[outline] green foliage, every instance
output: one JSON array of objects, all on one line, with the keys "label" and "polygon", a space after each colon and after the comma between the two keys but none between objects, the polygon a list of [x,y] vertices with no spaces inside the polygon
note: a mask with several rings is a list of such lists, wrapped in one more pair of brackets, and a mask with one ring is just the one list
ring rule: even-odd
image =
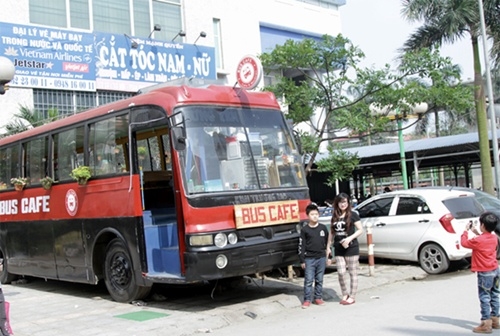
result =
[{"label": "green foliage", "polygon": [[91,178],[91,171],[90,167],[86,166],[81,166],[74,168],[70,174],[70,176],[81,184],[82,184],[86,183],[89,178]]},{"label": "green foliage", "polygon": [[[429,104],[429,112],[436,108],[460,111],[470,108],[471,90],[460,85],[460,73],[457,67],[452,64],[450,59],[441,57],[437,51],[423,49],[405,54],[396,70],[388,65],[380,69],[362,68],[358,64],[364,57],[363,52],[342,35],[334,37],[325,34],[321,40],[306,39],[299,41],[289,40],[269,53],[263,53],[260,57],[266,73],[275,77],[273,84],[263,89],[275,93],[288,108],[287,117],[293,121],[293,125],[305,124],[314,131],[310,134],[302,131],[295,132],[302,154],[308,154],[310,158],[306,171],[310,170],[322,142],[337,139],[338,131],[348,131],[346,138],[356,138],[371,137],[375,134],[392,130],[390,118],[372,113],[374,106],[383,107],[390,110],[398,109],[402,114],[410,114],[414,105],[424,102]],[[348,164],[336,166],[351,170],[340,174],[337,168],[329,167],[336,170],[331,176],[342,177],[349,176],[355,166]],[[350,159],[341,155],[340,158]],[[335,149],[329,155],[334,155]]]},{"label": "green foliage", "polygon": [[137,149],[138,153],[138,155],[143,156],[145,156],[147,153],[147,148],[143,146],[139,146]]},{"label": "green foliage", "polygon": [[51,187],[54,182],[54,181],[51,177],[47,176],[40,180],[40,182],[43,188],[48,189]]},{"label": "green foliage", "polygon": [[27,130],[31,128],[39,126],[54,121],[58,119],[59,113],[56,108],[52,108],[47,110],[47,116],[42,112],[36,110],[24,105],[19,105],[19,111],[13,115],[14,119],[5,126],[6,133],[3,135],[6,136],[16,134]]},{"label": "green foliage", "polygon": [[[423,48],[437,48],[446,43],[453,43],[459,39],[466,38],[470,40],[472,49],[474,73],[474,99],[476,114],[476,121],[478,132],[483,190],[494,195],[494,187],[489,145],[486,114],[484,84],[481,74],[481,64],[479,46],[479,38],[481,34],[481,25],[479,3],[475,0],[443,0],[439,1],[429,0],[404,0],[402,14],[410,21],[422,23],[404,44],[403,50],[410,51],[419,50]],[[500,62],[500,9],[498,0],[484,0],[482,8],[484,15],[487,35],[491,44],[491,55],[496,63]]]},{"label": "green foliage", "polygon": [[318,167],[318,171],[323,172],[329,172],[331,173],[327,180],[326,184],[330,187],[334,185],[336,180],[342,180],[350,178],[352,172],[356,167],[359,163],[359,158],[357,155],[341,149],[340,147],[330,145],[328,148],[329,155],[325,158],[319,159],[316,163]]}]

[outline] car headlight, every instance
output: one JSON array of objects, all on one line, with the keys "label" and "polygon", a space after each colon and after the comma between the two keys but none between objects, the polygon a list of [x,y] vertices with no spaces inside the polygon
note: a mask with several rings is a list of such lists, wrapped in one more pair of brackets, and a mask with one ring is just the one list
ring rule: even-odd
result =
[{"label": "car headlight", "polygon": [[228,238],[227,238],[226,234],[222,233],[219,233],[215,235],[214,242],[217,247],[221,248],[226,246],[228,242]]},{"label": "car headlight", "polygon": [[195,236],[190,236],[189,241],[190,245],[193,246],[202,246],[213,245],[213,236],[211,235],[197,235]]}]

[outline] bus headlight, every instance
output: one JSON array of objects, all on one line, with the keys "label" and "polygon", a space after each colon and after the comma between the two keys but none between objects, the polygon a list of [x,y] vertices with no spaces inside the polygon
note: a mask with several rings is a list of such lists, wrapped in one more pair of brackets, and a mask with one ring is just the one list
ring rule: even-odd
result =
[{"label": "bus headlight", "polygon": [[221,248],[226,246],[228,242],[227,236],[223,233],[219,233],[215,235],[214,242],[217,247]]},{"label": "bus headlight", "polygon": [[298,223],[298,225],[297,223],[295,227],[296,231],[296,232],[300,234],[302,229],[303,225],[302,223]]},{"label": "bus headlight", "polygon": [[226,267],[228,263],[228,260],[226,256],[221,254],[217,256],[215,261],[217,268],[222,269]]},{"label": "bus headlight", "polygon": [[228,240],[229,244],[233,245],[237,243],[238,240],[237,235],[237,234],[233,232],[228,235]]},{"label": "bus headlight", "polygon": [[213,236],[211,235],[197,235],[195,236],[190,236],[189,238],[189,242],[191,246],[204,246],[213,245]]}]

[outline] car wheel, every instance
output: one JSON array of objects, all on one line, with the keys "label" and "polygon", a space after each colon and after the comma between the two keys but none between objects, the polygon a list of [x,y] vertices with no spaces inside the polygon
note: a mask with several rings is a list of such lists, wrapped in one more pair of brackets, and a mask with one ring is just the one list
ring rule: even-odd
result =
[{"label": "car wheel", "polygon": [[151,287],[138,286],[135,280],[131,259],[125,244],[121,239],[114,239],[107,246],[104,266],[105,282],[108,291],[113,299],[118,302],[130,302],[134,300],[142,299],[148,295],[151,289]]},{"label": "car wheel", "polygon": [[419,263],[422,269],[429,274],[439,274],[444,272],[448,270],[450,263],[446,254],[442,248],[438,244],[431,243],[422,247],[419,253]]}]

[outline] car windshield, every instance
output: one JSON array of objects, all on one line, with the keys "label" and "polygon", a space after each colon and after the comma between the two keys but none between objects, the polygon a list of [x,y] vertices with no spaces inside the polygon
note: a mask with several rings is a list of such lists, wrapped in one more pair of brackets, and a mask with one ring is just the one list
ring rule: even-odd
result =
[{"label": "car windshield", "polygon": [[183,175],[189,194],[198,193],[258,189],[300,187],[306,185],[301,158],[281,112],[277,110],[228,107],[200,106],[182,107],[187,136],[186,149],[180,153]]}]

